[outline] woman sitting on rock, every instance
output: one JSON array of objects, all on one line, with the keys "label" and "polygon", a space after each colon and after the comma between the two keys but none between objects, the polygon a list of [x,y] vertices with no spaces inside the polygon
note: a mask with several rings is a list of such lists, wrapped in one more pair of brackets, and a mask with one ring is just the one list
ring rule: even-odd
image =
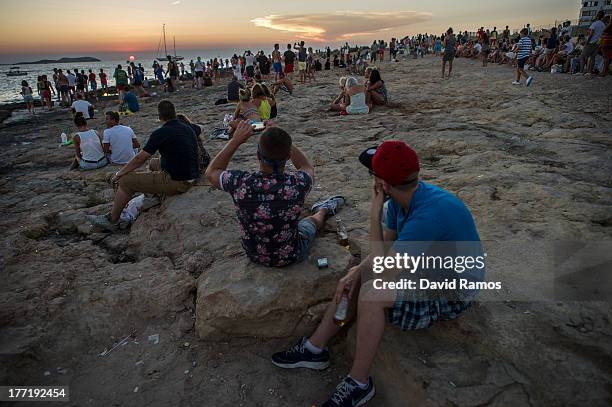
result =
[{"label": "woman sitting on rock", "polygon": [[272,98],[267,96],[264,89],[262,84],[256,83],[251,89],[251,95],[253,102],[258,103],[257,111],[262,121],[268,120],[271,118],[272,108],[275,104],[275,100]]},{"label": "woman sitting on rock", "polygon": [[77,112],[74,118],[74,122],[79,131],[74,135],[73,139],[76,155],[70,168],[71,170],[79,168],[83,170],[90,170],[100,168],[106,166],[108,162],[102,146],[102,136],[96,131],[88,128],[87,121],[81,112]]},{"label": "woman sitting on rock", "polygon": [[346,78],[345,90],[346,100],[346,105],[344,110],[349,114],[365,114],[369,113],[369,108],[366,102],[365,86],[359,85],[357,79],[351,76],[351,77]]},{"label": "woman sitting on rock", "polygon": [[182,114],[177,114],[176,116],[179,121],[187,125],[192,128],[195,134],[197,143],[198,151],[198,162],[200,170],[201,170],[200,175],[205,171],[210,162],[210,157],[207,151],[204,147],[200,136],[203,130],[201,125],[192,122],[186,115]]},{"label": "woman sitting on rock", "polygon": [[388,101],[388,96],[386,87],[384,82],[381,77],[379,72],[377,69],[373,69],[370,74],[369,84],[366,89],[366,102],[370,110],[372,109],[374,105],[386,105]]},{"label": "woman sitting on rock", "polygon": [[234,113],[234,119],[229,124],[230,128],[229,133],[233,134],[239,123],[243,121],[260,122],[261,118],[258,110],[261,102],[260,100],[251,99],[251,90],[247,89],[241,89],[239,92],[239,102]]},{"label": "woman sitting on rock", "polygon": [[264,84],[260,84],[264,92],[266,97],[272,101],[271,106],[271,110],[269,119],[273,119],[277,117],[277,107],[276,100],[274,96],[271,92],[269,88]]},{"label": "woman sitting on rock", "polygon": [[346,102],[346,94],[345,87],[347,78],[343,76],[339,79],[340,94],[334,99],[329,108],[333,111],[343,111],[347,103]]},{"label": "woman sitting on rock", "polygon": [[278,81],[274,82],[271,86],[271,88],[272,92],[275,96],[279,89],[280,90],[286,91],[287,93],[292,94],[293,89],[293,85],[291,80],[287,77],[285,75],[283,72],[280,72]]}]

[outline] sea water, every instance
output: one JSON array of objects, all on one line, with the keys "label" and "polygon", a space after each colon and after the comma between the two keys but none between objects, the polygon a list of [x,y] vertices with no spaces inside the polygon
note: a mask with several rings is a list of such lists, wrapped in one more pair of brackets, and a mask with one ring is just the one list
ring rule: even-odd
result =
[{"label": "sea water", "polygon": [[[96,75],[96,80],[100,90],[99,70],[102,68],[107,75],[109,86],[115,86],[115,81],[112,76],[117,65],[120,63],[125,70],[129,56],[128,54],[124,60],[103,60],[99,62],[81,62],[58,64],[6,64],[0,65],[0,103],[22,102],[24,98],[20,95],[21,89],[21,81],[26,80],[33,91],[33,95],[35,99],[40,99],[36,89],[37,77],[46,74],[49,81],[53,82],[53,68],[61,69],[65,74],[67,70],[73,71],[76,67],[79,71],[84,70],[87,75],[90,68]],[[213,53],[207,50],[196,54],[197,51],[192,51],[188,53],[180,53],[185,58],[177,63],[184,62],[186,72],[190,72],[189,64],[191,59],[196,60],[199,55],[204,62],[214,58],[230,59],[234,54],[240,52],[240,56],[243,51],[233,50],[226,50]],[[147,58],[145,59],[135,59],[134,62],[137,66],[140,62],[145,69],[145,76],[150,79],[154,78],[152,66],[155,58]],[[19,66],[21,71],[27,71],[29,74],[22,76],[5,76],[11,66]],[[166,61],[162,59],[156,59],[164,65]],[[15,60],[24,60],[24,57],[19,57]],[[43,58],[31,58],[28,60],[35,60]],[[44,59],[60,59],[58,58],[49,58],[45,57]],[[272,51],[264,49],[267,53]]]}]

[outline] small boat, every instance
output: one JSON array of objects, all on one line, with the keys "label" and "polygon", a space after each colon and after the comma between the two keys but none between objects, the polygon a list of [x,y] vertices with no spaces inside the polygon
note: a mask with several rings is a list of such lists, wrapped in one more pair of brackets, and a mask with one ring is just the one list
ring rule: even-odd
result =
[{"label": "small boat", "polygon": [[23,76],[28,75],[28,72],[26,71],[21,71],[19,67],[11,67],[7,73],[6,71],[6,75],[9,76]]}]

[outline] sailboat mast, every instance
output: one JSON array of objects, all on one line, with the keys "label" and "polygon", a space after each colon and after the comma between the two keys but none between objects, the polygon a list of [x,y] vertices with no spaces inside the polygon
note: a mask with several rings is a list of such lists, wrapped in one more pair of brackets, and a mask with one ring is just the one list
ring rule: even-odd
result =
[{"label": "sailboat mast", "polygon": [[164,45],[165,55],[163,56],[167,56],[168,55],[167,50],[166,44],[165,29],[165,24],[163,24],[163,33]]}]

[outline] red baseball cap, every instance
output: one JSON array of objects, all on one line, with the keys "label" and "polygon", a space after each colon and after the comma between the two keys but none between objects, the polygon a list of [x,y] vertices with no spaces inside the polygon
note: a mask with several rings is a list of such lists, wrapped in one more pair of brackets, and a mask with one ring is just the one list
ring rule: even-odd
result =
[{"label": "red baseball cap", "polygon": [[418,154],[408,144],[402,141],[390,140],[392,141],[386,141],[378,147],[371,147],[367,149],[360,155],[359,159],[361,163],[372,171],[377,177],[382,179],[393,186],[404,184],[411,173],[418,172],[420,168]]}]

